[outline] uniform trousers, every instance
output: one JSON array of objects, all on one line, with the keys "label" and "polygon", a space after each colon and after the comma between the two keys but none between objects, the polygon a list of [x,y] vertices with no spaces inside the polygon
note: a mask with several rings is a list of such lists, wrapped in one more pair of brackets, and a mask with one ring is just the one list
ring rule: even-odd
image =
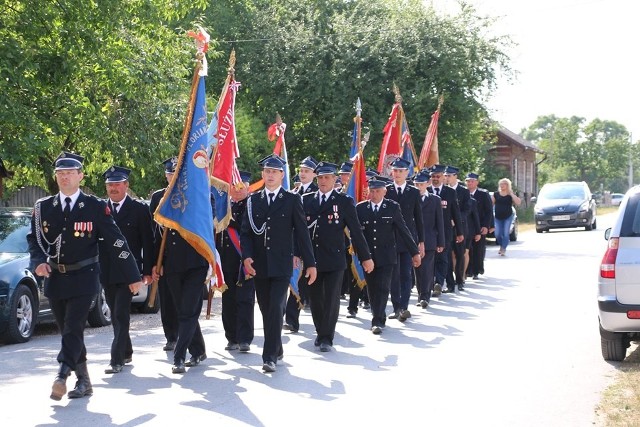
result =
[{"label": "uniform trousers", "polygon": [[283,355],[282,338],[283,314],[285,307],[290,278],[290,276],[282,276],[284,277],[254,278],[255,283],[256,297],[262,315],[264,331],[264,343],[262,357],[264,363],[269,362],[277,363],[278,356]]},{"label": "uniform trousers", "polygon": [[128,284],[121,283],[119,284],[111,284],[104,287],[106,300],[111,312],[111,317],[114,334],[114,338],[111,347],[111,356],[110,365],[124,365],[124,359],[132,357],[133,351],[129,332],[130,324],[130,315],[132,294],[129,288]]},{"label": "uniform trousers", "polygon": [[74,371],[77,365],[86,362],[86,348],[84,342],[84,331],[91,305],[96,295],[84,295],[62,299],[49,298],[50,306],[61,334],[61,349],[57,357],[57,361],[66,365]]},{"label": "uniform trousers", "polygon": [[416,277],[418,286],[419,301],[425,300],[428,304],[430,301],[431,295],[434,285],[434,276],[436,252],[435,250],[426,250],[425,255],[422,259],[421,264],[416,270]]},{"label": "uniform trousers", "polygon": [[408,305],[413,285],[412,266],[412,255],[408,252],[399,252],[397,255],[397,262],[394,267],[393,272],[393,277],[390,286],[390,294],[394,312],[408,309]]},{"label": "uniform trousers", "polygon": [[[305,304],[302,298],[302,292],[299,291],[300,303],[298,301],[293,292],[289,292],[289,293],[284,310],[285,323],[291,326],[294,331],[299,330],[299,318],[301,309],[300,304]],[[301,278],[298,283],[299,290],[306,287],[306,281]]]},{"label": "uniform trousers", "polygon": [[208,266],[190,269],[180,272],[174,272],[166,274],[167,282],[175,303],[178,316],[178,335],[176,345],[174,351],[174,362],[185,361],[187,348],[192,356],[197,357],[205,354],[206,349],[204,340],[198,320],[202,310],[203,300],[203,288],[208,270]]},{"label": "uniform trousers", "polygon": [[394,266],[393,264],[381,266],[376,265],[371,273],[365,273],[367,283],[367,287],[371,309],[372,317],[372,327],[384,327],[386,320],[386,307],[389,299],[390,283],[391,283]]},{"label": "uniform trousers", "polygon": [[[254,279],[239,282],[242,285],[232,284],[222,294],[222,321],[227,341],[234,344],[244,343],[251,344],[254,337],[254,320],[255,290]],[[238,271],[223,271],[224,277],[232,277],[237,276]]]},{"label": "uniform trousers", "polygon": [[317,335],[316,343],[333,345],[335,330],[339,314],[341,289],[344,270],[339,270],[335,271],[318,272],[315,282],[307,287],[307,292],[311,307],[311,312]]},{"label": "uniform trousers", "polygon": [[178,324],[176,306],[171,293],[165,277],[163,276],[159,279],[158,288],[158,295],[160,299],[160,309],[161,321],[165,337],[168,342],[176,342],[178,335]]},{"label": "uniform trousers", "polygon": [[[456,259],[455,264],[452,268],[449,269],[452,274],[455,274],[455,284],[460,285],[464,285],[464,275],[465,271],[464,264],[464,258],[466,250],[466,236],[465,240],[459,243],[452,242],[452,250],[455,254]],[[448,285],[450,284],[448,280]]]},{"label": "uniform trousers", "polygon": [[449,262],[451,255],[451,244],[450,240],[445,235],[445,246],[442,252],[436,253],[435,262],[435,282],[441,285],[445,284],[446,279],[449,269]]},{"label": "uniform trousers", "polygon": [[484,260],[486,252],[486,235],[481,235],[480,240],[472,243],[470,267],[472,275],[484,274]]}]

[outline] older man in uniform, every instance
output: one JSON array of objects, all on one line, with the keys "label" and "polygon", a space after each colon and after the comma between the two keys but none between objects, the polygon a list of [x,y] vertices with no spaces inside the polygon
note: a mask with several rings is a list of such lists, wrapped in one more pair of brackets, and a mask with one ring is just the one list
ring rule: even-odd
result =
[{"label": "older man in uniform", "polygon": [[[301,307],[307,303],[307,284],[305,276],[301,274],[298,284],[298,291],[299,295],[297,297],[291,290],[288,297],[285,312],[285,318],[284,329],[294,332],[298,332],[299,328],[299,318]],[[298,175],[300,180],[301,185],[292,191],[300,196],[317,191],[319,187],[312,181],[316,178],[315,169],[318,163],[313,157],[309,156],[300,162]]]},{"label": "older man in uniform", "polygon": [[[407,182],[410,164],[406,159],[398,158],[391,162],[393,182],[387,186],[387,198],[396,201],[400,206],[404,221],[418,247],[420,254],[424,256],[424,229],[419,190]],[[408,306],[413,282],[411,255],[407,246],[401,240],[397,242],[398,258],[393,274],[390,291],[394,311],[388,319],[397,319],[404,322],[411,316]]]},{"label": "older man in uniform", "polygon": [[59,401],[67,390],[66,381],[71,371],[75,371],[78,380],[74,389],[68,393],[68,398],[78,398],[91,395],[93,391],[87,367],[86,348],[84,342],[84,330],[92,302],[100,291],[98,245],[99,238],[104,239],[104,247],[114,254],[113,258],[122,272],[123,282],[128,284],[129,292],[136,293],[142,284],[138,267],[124,237],[113,220],[110,210],[106,203],[93,196],[85,195],[79,188],[83,175],[82,168],[83,156],[63,152],[54,162],[56,179],[60,193],[38,200],[35,205],[30,232],[27,237],[30,255],[30,264],[36,275],[45,277],[45,292],[62,336],[61,349],[57,357],[60,367],[52,387],[50,398]]},{"label": "older man in uniform", "polygon": [[303,198],[303,206],[311,239],[318,272],[317,280],[307,290],[311,306],[311,312],[317,335],[315,343],[323,353],[331,350],[339,313],[340,295],[343,274],[347,266],[346,260],[345,227],[349,229],[351,240],[365,272],[370,273],[374,266],[368,247],[359,224],[353,199],[346,195],[334,190],[337,166],[328,162],[319,162],[315,170],[319,188],[317,192],[306,194]]},{"label": "older man in uniform", "polygon": [[242,352],[248,352],[254,337],[254,322],[255,288],[253,279],[247,279],[242,263],[242,258],[239,235],[249,193],[249,184],[251,176],[249,172],[239,171],[244,185],[240,188],[232,187],[230,191],[232,218],[227,228],[216,234],[216,246],[220,253],[222,268],[227,288],[222,294],[222,321],[227,341],[225,350],[229,351],[238,350]]},{"label": "older man in uniform", "polygon": [[434,284],[434,270],[436,253],[440,253],[444,250],[445,244],[444,226],[442,209],[440,197],[429,193],[427,189],[430,178],[430,173],[426,169],[419,172],[414,179],[414,183],[420,192],[421,205],[421,212],[423,217],[424,229],[424,246],[425,250],[420,267],[416,271],[416,276],[418,287],[419,300],[417,306],[423,308],[427,308],[429,303]]},{"label": "older man in uniform", "polygon": [[[158,287],[158,294],[160,301],[160,309],[161,321],[166,341],[162,351],[174,351],[178,336],[178,322],[176,305],[166,282],[165,276],[159,278]],[[162,162],[165,172],[165,177],[168,183],[171,181],[177,165],[177,157],[174,156]],[[166,187],[154,192],[151,197],[149,208],[150,213],[153,216],[160,202],[166,191]],[[162,238],[163,229],[158,223],[154,223],[154,238],[156,245],[160,243]]]},{"label": "older man in uniform", "polygon": [[456,240],[452,242],[452,257],[449,258],[453,263],[449,270],[447,280],[447,292],[454,292],[456,284],[459,291],[463,291],[465,282],[465,257],[467,241],[466,237],[469,233],[469,227],[468,223],[469,217],[472,207],[471,197],[468,190],[464,186],[459,185],[458,176],[459,168],[452,166],[447,166],[445,170],[445,184],[454,189],[458,199],[458,205],[460,212],[460,216],[464,238],[459,242]]},{"label": "older man in uniform", "polygon": [[446,167],[438,164],[432,167],[431,172],[431,186],[427,188],[429,192],[440,197],[443,211],[443,220],[445,236],[445,249],[441,252],[436,254],[435,267],[435,280],[433,296],[439,296],[443,291],[443,285],[445,282],[449,268],[450,253],[452,246],[452,242],[462,242],[464,239],[464,232],[462,225],[456,191],[444,184],[443,177]]},{"label": "older man in uniform", "polygon": [[[296,255],[301,254],[310,286],[315,282],[317,272],[310,239],[307,229],[301,198],[297,195],[283,189],[282,184],[286,162],[277,155],[273,154],[259,161],[263,169],[262,174],[265,184],[264,190],[253,194],[248,199],[240,236],[242,256],[246,274],[255,277],[256,296],[263,319],[265,341],[262,355],[264,372],[275,372],[277,360],[283,358],[283,351],[281,338],[286,296],[293,270],[294,262],[298,264],[300,260]],[[294,254],[294,238],[296,243],[296,251]]]},{"label": "older man in uniform", "polygon": [[[147,206],[127,195],[129,187],[129,169],[113,165],[102,174],[105,180],[108,198],[107,203],[111,211],[112,216],[124,236],[135,259],[141,276],[145,284],[151,283],[152,279],[151,275],[154,262],[154,244],[152,220]],[[111,349],[111,360],[105,373],[118,373],[122,371],[124,364],[131,361],[133,350],[129,332],[131,301],[132,295],[118,262],[107,249],[104,244],[100,244],[100,273],[101,281],[105,290],[106,300],[111,311],[114,334]]]},{"label": "older man in uniform", "polygon": [[387,191],[385,181],[372,178],[369,183],[370,200],[360,202],[356,207],[357,215],[374,262],[376,267],[370,272],[365,274],[372,315],[371,332],[379,336],[385,326],[386,318],[386,310],[393,270],[397,262],[397,253],[396,236],[402,240],[412,257],[413,267],[419,267],[421,260],[418,248],[411,234],[404,221],[400,206],[397,202],[384,198]]},{"label": "older man in uniform", "polygon": [[467,174],[465,180],[472,199],[476,199],[480,224],[480,239],[472,243],[469,266],[468,270],[472,275],[473,279],[478,279],[478,275],[484,274],[484,261],[486,250],[486,236],[493,221],[493,205],[491,197],[488,191],[478,186],[479,175],[472,172]]}]

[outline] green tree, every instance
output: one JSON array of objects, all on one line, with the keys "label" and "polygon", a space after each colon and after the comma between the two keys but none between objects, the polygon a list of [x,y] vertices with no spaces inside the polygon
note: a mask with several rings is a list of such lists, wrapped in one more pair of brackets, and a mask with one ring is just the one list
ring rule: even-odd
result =
[{"label": "green tree", "polygon": [[160,161],[174,153],[180,139],[193,63],[193,47],[181,27],[191,27],[195,12],[208,4],[203,0],[102,0],[98,2],[75,0],[48,2],[29,0],[14,0],[0,5],[0,143],[2,156],[16,173],[16,179],[9,181],[9,189],[28,184],[41,185],[52,192],[56,191],[51,164],[62,150],[76,152],[86,157],[85,185],[100,194],[105,191],[100,174],[113,162],[134,169],[132,188],[141,196],[162,183]]}]

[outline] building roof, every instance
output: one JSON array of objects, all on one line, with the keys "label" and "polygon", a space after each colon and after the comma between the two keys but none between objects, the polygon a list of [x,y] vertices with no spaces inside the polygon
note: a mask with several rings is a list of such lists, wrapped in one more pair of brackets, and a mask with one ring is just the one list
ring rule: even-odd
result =
[{"label": "building roof", "polygon": [[526,150],[531,150],[537,153],[544,153],[544,151],[539,148],[531,142],[525,139],[521,136],[511,131],[504,127],[500,127],[498,131],[498,136],[502,135],[505,138],[516,145],[520,146]]}]

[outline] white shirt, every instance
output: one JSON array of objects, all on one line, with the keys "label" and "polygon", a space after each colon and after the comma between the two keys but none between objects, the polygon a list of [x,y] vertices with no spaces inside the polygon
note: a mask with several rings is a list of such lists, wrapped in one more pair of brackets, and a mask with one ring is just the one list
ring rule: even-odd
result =
[{"label": "white shirt", "polygon": [[65,198],[70,197],[71,199],[70,206],[70,210],[72,210],[79,196],[80,192],[79,188],[73,195],[68,196],[64,194],[61,192],[59,192],[59,196],[61,203],[61,208],[63,211],[66,205]]}]

